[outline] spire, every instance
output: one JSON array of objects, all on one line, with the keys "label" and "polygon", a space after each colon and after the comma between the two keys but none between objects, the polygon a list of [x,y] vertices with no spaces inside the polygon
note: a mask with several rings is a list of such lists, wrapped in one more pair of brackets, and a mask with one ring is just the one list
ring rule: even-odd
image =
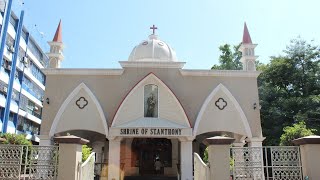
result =
[{"label": "spire", "polygon": [[256,71],[255,63],[258,56],[255,55],[255,48],[257,45],[258,44],[253,44],[246,24],[245,22],[244,25],[243,38],[241,46],[239,47],[239,51],[243,52],[242,53],[242,57],[240,60],[242,63],[244,72],[245,71]]},{"label": "spire", "polygon": [[53,39],[53,42],[62,42],[62,29],[61,18],[60,21],[56,31],[55,35]]},{"label": "spire", "polygon": [[243,37],[242,44],[252,44],[252,42],[247,26],[245,22],[244,24],[244,28]]},{"label": "spire", "polygon": [[49,68],[60,68],[62,60],[64,59],[63,52],[64,44],[63,46],[62,37],[62,27],[61,18],[58,26],[54,37],[52,41],[47,43],[50,45],[50,52],[47,53],[47,55],[49,58]]}]

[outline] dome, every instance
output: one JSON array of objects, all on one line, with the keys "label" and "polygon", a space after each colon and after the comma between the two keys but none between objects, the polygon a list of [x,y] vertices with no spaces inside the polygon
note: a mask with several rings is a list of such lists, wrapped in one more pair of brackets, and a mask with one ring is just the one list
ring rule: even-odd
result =
[{"label": "dome", "polygon": [[136,46],[135,46],[130,55],[128,61],[159,61],[168,62],[175,61],[177,60],[175,51],[167,44],[159,39],[157,35],[153,34],[149,36],[149,39],[142,42]]}]

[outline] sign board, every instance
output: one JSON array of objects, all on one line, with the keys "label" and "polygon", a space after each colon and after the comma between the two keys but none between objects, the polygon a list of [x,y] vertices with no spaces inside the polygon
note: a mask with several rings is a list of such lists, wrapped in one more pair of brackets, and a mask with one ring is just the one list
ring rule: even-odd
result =
[{"label": "sign board", "polygon": [[191,136],[192,134],[192,129],[190,128],[152,128],[146,127],[148,128],[111,128],[109,132],[109,135],[112,136],[125,136],[140,137],[138,136],[147,137],[172,137]]}]

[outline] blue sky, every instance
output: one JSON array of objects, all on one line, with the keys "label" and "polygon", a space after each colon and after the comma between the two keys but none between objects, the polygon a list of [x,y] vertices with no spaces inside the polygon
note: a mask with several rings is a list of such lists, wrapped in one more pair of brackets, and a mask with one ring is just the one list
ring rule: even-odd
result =
[{"label": "blue sky", "polygon": [[[307,40],[315,40],[315,44],[320,44],[320,17],[319,13],[320,1],[316,0],[303,1],[299,0],[230,0],[219,1],[215,0],[124,0],[24,0],[23,7],[19,5],[23,0],[14,0],[14,8],[17,15],[20,9],[25,8],[25,25],[31,30],[41,46],[47,46],[46,42],[52,40],[60,18],[62,19],[63,33],[63,40],[66,47],[64,51],[65,59],[61,65],[66,68],[119,68],[118,60],[127,60],[132,48],[151,34],[149,27],[155,24],[159,29],[157,33],[161,39],[175,49],[179,60],[187,62],[185,69],[208,69],[214,64],[218,64],[219,52],[218,47],[224,43],[237,44],[242,41],[243,23],[247,22],[253,43],[257,43],[256,53],[261,62],[267,63],[272,56],[281,54],[291,39],[299,36]],[[40,36],[40,32],[44,32],[44,36]]]}]

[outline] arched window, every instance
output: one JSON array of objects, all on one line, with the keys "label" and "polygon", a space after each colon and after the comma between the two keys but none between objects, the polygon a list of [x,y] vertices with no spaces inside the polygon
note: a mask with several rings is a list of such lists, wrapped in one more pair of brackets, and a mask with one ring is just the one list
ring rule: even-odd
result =
[{"label": "arched window", "polygon": [[154,117],[154,118],[158,117],[158,86],[153,84],[149,84],[144,86],[144,117]]},{"label": "arched window", "polygon": [[249,71],[255,71],[255,65],[253,61],[248,61],[247,65],[248,64],[247,66]]}]

